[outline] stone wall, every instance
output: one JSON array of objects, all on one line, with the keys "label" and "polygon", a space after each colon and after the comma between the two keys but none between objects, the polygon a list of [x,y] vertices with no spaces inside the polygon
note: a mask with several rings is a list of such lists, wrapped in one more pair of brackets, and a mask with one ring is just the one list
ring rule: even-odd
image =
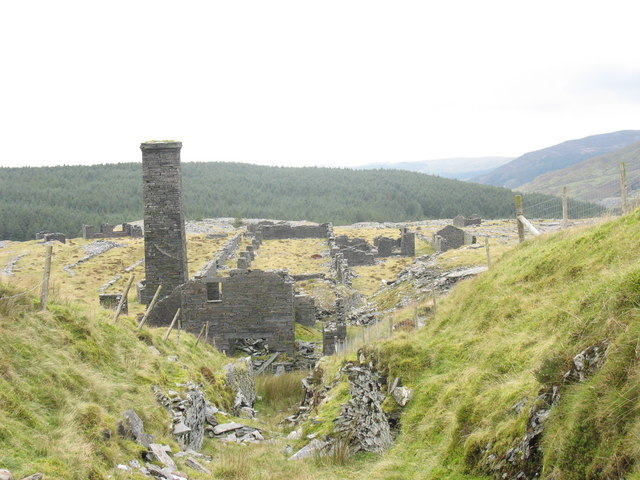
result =
[{"label": "stone wall", "polygon": [[468,245],[476,243],[476,237],[469,233],[455,226],[448,225],[434,234],[432,238],[432,245],[434,250],[442,252],[452,249],[459,248],[464,245]]},{"label": "stone wall", "polygon": [[477,225],[481,225],[482,220],[479,216],[465,217],[463,215],[459,215],[454,218],[452,222],[454,226],[459,227],[463,227]]},{"label": "stone wall", "polygon": [[[121,294],[99,294],[99,302],[102,307],[107,309],[116,310],[122,296]],[[125,298],[121,311],[122,314],[128,314],[128,300],[129,299]]]},{"label": "stone wall", "polygon": [[45,242],[53,241],[57,241],[64,244],[66,243],[66,237],[64,233],[54,232],[43,231],[36,233],[35,240],[42,240]]},{"label": "stone wall", "polygon": [[323,355],[332,355],[336,353],[336,341],[338,346],[337,349],[340,349],[346,341],[346,324],[342,321],[330,322],[328,321],[323,324]]},{"label": "stone wall", "polygon": [[168,295],[177,287],[188,280],[187,258],[180,157],[181,142],[166,141],[142,143],[140,147],[142,151],[145,255],[145,285],[141,293],[141,299],[145,304],[150,301],[159,285],[163,285],[163,295]]},{"label": "stone wall", "polygon": [[411,257],[415,256],[415,233],[410,231],[406,228],[401,228],[400,248],[400,252],[401,256],[406,256]]},{"label": "stone wall", "polygon": [[294,297],[294,317],[296,322],[302,325],[314,328],[316,319],[316,312],[314,299],[308,295],[302,294],[296,294]]},{"label": "stone wall", "polygon": [[398,246],[398,240],[389,237],[379,236],[374,239],[374,245],[377,249],[378,252],[377,257],[389,257],[393,255],[395,250]]},{"label": "stone wall", "polygon": [[83,239],[113,238],[128,237],[140,238],[144,236],[140,226],[123,223],[121,231],[114,231],[114,226],[107,223],[105,223],[100,225],[100,230],[96,231],[94,226],[90,225],[82,225],[82,231]]},{"label": "stone wall", "polygon": [[265,339],[269,346],[270,351],[284,352],[292,356],[294,351],[294,304],[293,281],[283,272],[252,270],[231,270],[229,277],[218,277],[190,281],[175,289],[171,295],[159,302],[147,321],[150,326],[167,326],[178,308],[183,308],[181,313],[184,329],[197,335],[204,324],[208,321],[210,336],[208,340],[219,350],[232,354],[235,348],[236,339]]},{"label": "stone wall", "polygon": [[268,221],[264,221],[256,224],[249,225],[248,230],[253,233],[261,232],[263,240],[276,239],[291,239],[314,238],[328,238],[332,231],[331,224],[328,223],[320,224],[298,225],[294,226],[286,222],[280,222],[276,223]]}]

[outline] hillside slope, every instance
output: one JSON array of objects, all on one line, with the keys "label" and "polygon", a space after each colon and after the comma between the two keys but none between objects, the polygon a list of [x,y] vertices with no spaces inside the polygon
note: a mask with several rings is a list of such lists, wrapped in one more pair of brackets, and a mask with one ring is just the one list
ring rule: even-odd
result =
[{"label": "hillside slope", "polygon": [[569,167],[542,175],[519,187],[520,191],[531,192],[539,192],[554,195],[560,195],[565,185],[568,189],[568,194],[573,198],[584,200],[602,199],[613,196],[619,196],[620,188],[620,175],[619,164],[625,161],[628,180],[640,180],[640,164],[638,160],[640,156],[640,143],[635,143],[625,148],[607,154],[588,159]]},{"label": "hillside slope", "polygon": [[506,157],[490,156],[488,157],[460,157],[419,161],[391,163],[376,163],[368,164],[356,167],[358,169],[393,169],[406,170],[428,174],[439,175],[448,178],[454,178],[463,180],[489,172],[513,159],[513,157]]},{"label": "hillside slope", "polygon": [[626,130],[610,133],[590,136],[580,139],[571,140],[539,150],[527,153],[498,168],[487,174],[472,178],[471,181],[483,184],[516,188],[535,179],[537,176],[573,165],[589,158],[611,152],[625,147],[640,140],[640,130]]},{"label": "hillside slope", "polygon": [[[44,472],[44,479],[105,479],[117,464],[126,464],[129,459],[139,458],[144,449],[134,441],[122,439],[116,434],[118,422],[126,410],[134,409],[144,422],[145,431],[154,435],[157,441],[176,446],[166,425],[171,423],[167,412],[158,405],[151,388],[154,384],[165,389],[175,388],[175,382],[193,381],[202,384],[208,399],[223,408],[229,408],[233,399],[224,387],[222,369],[225,357],[207,345],[194,346],[194,336],[182,334],[182,342],[176,343],[175,338],[163,341],[161,331],[135,330],[133,319],[123,317],[116,326],[111,315],[104,311],[94,314],[81,307],[51,302],[46,312],[37,312],[38,301],[28,295],[12,299],[0,298],[0,468],[9,469],[17,478],[36,472]],[[17,292],[5,284],[0,284],[0,297],[11,296]],[[171,360],[177,355],[182,363]]]},{"label": "hillside slope", "polygon": [[[504,218],[512,215],[513,195],[509,190],[399,170],[355,170],[332,168],[280,168],[237,163],[182,163],[185,210],[187,217],[192,219],[217,217],[278,218],[347,224],[364,221],[406,221],[430,218],[452,218],[458,214],[469,215],[477,213],[486,218]],[[138,162],[106,165],[33,168],[0,168],[0,239],[29,240],[40,230],[59,231],[73,237],[80,236],[82,224],[97,225],[107,222],[115,224],[142,219],[142,167]],[[531,204],[549,199],[534,195],[530,200]]]},{"label": "hillside slope", "polygon": [[[416,392],[400,418],[402,428],[394,446],[380,461],[366,467],[357,479],[525,478],[568,479],[640,478],[640,448],[636,439],[640,430],[640,256],[636,239],[640,232],[640,212],[594,228],[535,238],[508,252],[488,272],[459,286],[438,307],[437,316],[426,319],[426,326],[365,350],[350,360],[376,366],[389,381],[397,377]],[[320,413],[320,418],[330,418],[335,406],[330,399]],[[342,403],[348,390],[343,386],[336,391]],[[414,306],[407,307],[410,319]]]}]

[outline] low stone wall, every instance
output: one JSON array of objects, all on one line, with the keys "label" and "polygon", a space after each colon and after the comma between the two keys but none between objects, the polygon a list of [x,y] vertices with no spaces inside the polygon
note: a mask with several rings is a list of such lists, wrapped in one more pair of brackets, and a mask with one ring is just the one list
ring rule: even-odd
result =
[{"label": "low stone wall", "polygon": [[332,231],[331,224],[327,223],[322,224],[296,225],[294,226],[286,222],[276,223],[268,221],[264,221],[257,224],[249,225],[248,230],[253,233],[261,232],[263,240],[276,239],[291,239],[314,238],[328,238]]},{"label": "low stone wall", "polygon": [[66,243],[66,237],[64,233],[54,232],[43,231],[36,233],[35,240],[41,240],[45,242],[53,241],[57,241],[64,244]]},{"label": "low stone wall", "polygon": [[90,225],[83,225],[82,227],[83,239],[115,238],[124,237],[130,237],[139,238],[143,237],[142,229],[140,226],[123,223],[122,226],[122,231],[114,231],[114,226],[110,224],[106,223],[100,225],[100,230],[96,231],[94,226]]},{"label": "low stone wall", "polygon": [[[99,294],[99,302],[102,307],[106,309],[116,310],[122,296],[121,294]],[[121,314],[128,314],[128,300],[129,299],[125,298],[121,310]]]}]

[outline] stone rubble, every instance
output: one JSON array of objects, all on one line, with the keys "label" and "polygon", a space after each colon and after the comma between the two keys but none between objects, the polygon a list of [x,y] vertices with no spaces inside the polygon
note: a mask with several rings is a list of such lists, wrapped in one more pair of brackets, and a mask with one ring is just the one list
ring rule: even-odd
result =
[{"label": "stone rubble", "polygon": [[30,252],[27,251],[12,258],[7,264],[3,270],[0,270],[0,275],[12,276],[14,275],[14,271],[17,264],[21,259],[30,253]]},{"label": "stone rubble", "polygon": [[125,247],[125,245],[117,242],[105,240],[97,240],[82,247],[86,255],[86,256],[74,263],[63,267],[64,270],[71,275],[75,275],[73,269],[97,256],[98,256],[114,248]]},{"label": "stone rubble", "polygon": [[350,400],[342,406],[341,414],[334,420],[335,431],[339,438],[349,443],[351,453],[361,451],[381,453],[390,447],[393,441],[390,426],[386,415],[382,408],[382,404],[385,399],[385,395],[382,391],[382,380],[377,372],[369,365],[358,365],[348,362],[342,369],[343,373],[347,375],[350,385]]}]

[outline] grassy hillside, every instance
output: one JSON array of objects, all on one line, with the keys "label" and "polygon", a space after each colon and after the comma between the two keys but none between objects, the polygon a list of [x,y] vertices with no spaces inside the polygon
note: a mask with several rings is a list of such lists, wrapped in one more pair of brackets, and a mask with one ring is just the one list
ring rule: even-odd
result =
[{"label": "grassy hillside", "polygon": [[629,186],[636,186],[640,178],[640,143],[635,143],[625,148],[608,154],[588,159],[566,168],[544,174],[518,188],[526,192],[539,192],[554,195],[558,195],[562,193],[563,186],[567,186],[569,194],[572,198],[584,200],[602,199],[614,196],[619,196],[620,188],[620,177],[619,164],[625,161]]},{"label": "grassy hillside", "polygon": [[640,130],[627,130],[591,136],[585,138],[567,141],[547,148],[527,153],[498,168],[487,174],[472,178],[471,181],[489,185],[502,186],[510,188],[516,188],[533,180],[540,175],[576,164],[586,159],[621,149],[633,143],[640,141]]},{"label": "grassy hillside", "polygon": [[[508,450],[522,442],[531,406],[541,401],[538,396],[553,386],[559,387],[559,403],[552,408],[541,439],[542,453],[533,466],[542,468],[542,478],[566,479],[605,478],[640,479],[640,449],[637,441],[640,430],[640,258],[637,247],[637,236],[640,231],[640,212],[591,229],[538,238],[505,253],[490,271],[457,287],[452,295],[441,302],[437,313],[421,330],[408,332],[367,350],[365,356],[387,370],[389,378],[399,377],[416,392],[402,416],[402,430],[393,449],[378,461],[367,466],[358,479],[489,478],[493,473],[489,466],[503,461]],[[584,381],[563,382],[563,374],[571,368],[573,357],[585,349],[606,342],[606,362]],[[515,475],[521,466],[514,466],[508,479]],[[335,408],[331,401],[325,407],[327,412]]]},{"label": "grassy hillside", "polygon": [[[208,398],[223,408],[229,408],[232,398],[223,385],[221,370],[224,357],[207,345],[195,345],[193,336],[183,334],[180,343],[176,343],[175,336],[166,342],[161,339],[165,329],[136,331],[132,317],[123,317],[117,325],[112,322],[112,315],[101,311],[95,313],[69,303],[52,302],[46,312],[37,312],[37,300],[27,295],[13,299],[0,299],[0,443],[0,467],[10,469],[17,478],[39,471],[49,479],[103,479],[118,464],[140,456],[141,447],[132,441],[122,439],[115,432],[123,411],[133,408],[144,421],[146,431],[154,435],[156,441],[178,448],[168,432],[169,416],[157,403],[150,387],[175,388],[175,383],[190,380],[203,384]],[[0,297],[16,294],[15,289],[0,283]],[[188,368],[184,368],[168,357],[177,355]],[[217,376],[204,375],[208,370]]]},{"label": "grassy hillside", "polygon": [[[182,167],[186,218],[194,219],[207,217],[284,218],[292,220],[330,221],[337,225],[365,221],[403,221],[430,218],[452,218],[458,214],[469,215],[477,213],[486,218],[504,218],[512,215],[513,195],[509,190],[399,170],[355,170],[332,168],[283,168],[234,163],[184,163]],[[82,224],[118,223],[142,219],[142,170],[139,162],[107,165],[30,168],[0,168],[0,239],[29,240],[40,230],[60,231],[72,237],[80,236]],[[549,199],[535,194],[527,201],[533,204]]]}]

